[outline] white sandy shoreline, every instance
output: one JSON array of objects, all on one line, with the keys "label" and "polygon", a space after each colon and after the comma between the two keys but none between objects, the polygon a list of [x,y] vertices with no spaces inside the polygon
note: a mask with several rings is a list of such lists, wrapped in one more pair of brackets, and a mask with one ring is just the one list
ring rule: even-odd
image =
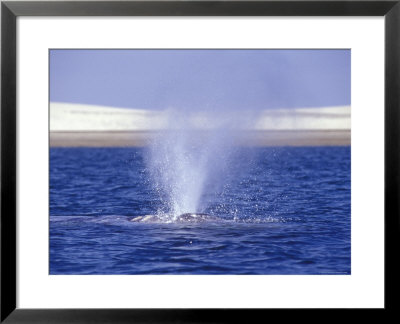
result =
[{"label": "white sandy shoreline", "polygon": [[[255,131],[243,132],[243,136],[240,136],[236,142],[237,145],[250,146],[259,146],[263,147],[272,146],[351,146],[351,130],[264,130],[262,131]],[[150,131],[50,131],[49,138],[50,147],[141,147],[149,145],[157,133]],[[201,131],[197,139],[201,140]]]},{"label": "white sandy shoreline", "polygon": [[253,116],[247,111],[228,111],[224,114],[205,112],[188,112],[182,120],[180,114],[172,110],[158,111],[97,106],[51,102],[50,107],[50,147],[57,147],[135,147],[148,145],[157,134],[171,131],[175,128],[184,126],[187,131],[191,132],[190,137],[195,141],[201,141],[203,135],[207,135],[207,131],[224,130],[227,122],[227,131],[234,125],[235,135],[239,134],[236,141],[237,145],[254,146],[304,146],[351,145],[351,106],[343,106],[312,108],[278,109],[264,110]]}]

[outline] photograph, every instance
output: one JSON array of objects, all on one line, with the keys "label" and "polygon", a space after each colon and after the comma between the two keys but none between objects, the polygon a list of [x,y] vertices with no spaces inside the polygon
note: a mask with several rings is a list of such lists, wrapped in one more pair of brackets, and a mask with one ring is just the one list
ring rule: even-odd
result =
[{"label": "photograph", "polygon": [[192,49],[118,49],[50,48],[49,53],[49,275],[351,275],[351,49],[213,49],[206,48]]}]

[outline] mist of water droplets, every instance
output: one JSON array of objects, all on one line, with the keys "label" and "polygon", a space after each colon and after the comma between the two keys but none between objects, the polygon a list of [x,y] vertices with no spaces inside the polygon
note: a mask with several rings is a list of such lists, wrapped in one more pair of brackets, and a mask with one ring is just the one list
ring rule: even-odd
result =
[{"label": "mist of water droplets", "polygon": [[252,120],[248,114],[235,112],[229,115],[229,111],[224,113],[208,111],[194,113],[186,110],[169,110],[167,127],[158,133],[152,142],[149,151],[147,163],[153,187],[157,192],[162,202],[162,206],[158,213],[176,217],[185,213],[201,213],[207,208],[209,204],[229,183],[233,178],[237,177],[238,167],[237,140],[243,134],[243,130]]}]

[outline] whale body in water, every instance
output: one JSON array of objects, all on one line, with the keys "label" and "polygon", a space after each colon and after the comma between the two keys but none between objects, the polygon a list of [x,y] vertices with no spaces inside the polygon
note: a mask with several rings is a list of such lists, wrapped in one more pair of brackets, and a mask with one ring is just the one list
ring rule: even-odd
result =
[{"label": "whale body in water", "polygon": [[[195,223],[211,221],[216,221],[219,219],[215,217],[208,214],[202,213],[185,213],[173,218],[166,218],[169,220],[173,220],[173,222],[186,222]],[[139,222],[150,223],[165,222],[165,218],[161,216],[155,215],[145,215],[143,216],[139,216],[135,217],[130,220],[132,222]]]}]

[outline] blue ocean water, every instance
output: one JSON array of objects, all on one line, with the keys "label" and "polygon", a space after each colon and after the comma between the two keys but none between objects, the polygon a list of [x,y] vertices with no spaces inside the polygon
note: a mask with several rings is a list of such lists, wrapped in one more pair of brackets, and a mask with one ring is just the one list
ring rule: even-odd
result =
[{"label": "blue ocean water", "polygon": [[157,213],[165,203],[153,185],[146,168],[146,148],[50,148],[50,274],[351,274],[351,147],[280,147],[274,148],[242,148],[238,153],[246,163],[238,162],[226,184],[217,190],[208,187],[204,192],[202,212],[215,216],[217,220],[198,223],[177,222],[137,223],[129,221],[134,217]]}]

